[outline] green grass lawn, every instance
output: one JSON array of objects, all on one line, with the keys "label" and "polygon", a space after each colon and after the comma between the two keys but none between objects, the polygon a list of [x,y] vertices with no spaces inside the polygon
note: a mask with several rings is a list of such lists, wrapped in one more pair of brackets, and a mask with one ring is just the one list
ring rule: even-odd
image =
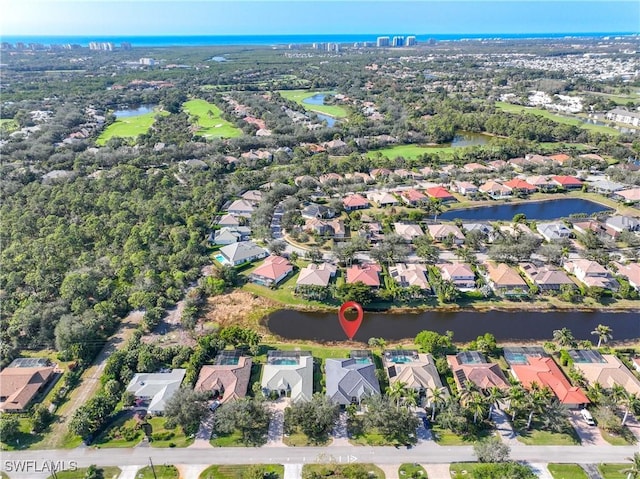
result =
[{"label": "green grass lawn", "polygon": [[398,473],[400,478],[427,478],[427,474],[425,469],[421,465],[417,465],[412,463],[406,463],[399,466]]},{"label": "green grass lawn", "polygon": [[601,428],[600,431],[604,440],[610,444],[616,446],[626,446],[634,444],[628,440],[624,437],[611,434],[605,430]]},{"label": "green grass lawn", "polygon": [[199,128],[197,133],[205,137],[226,138],[234,138],[242,135],[242,131],[231,123],[222,118],[222,112],[220,108],[213,104],[201,99],[189,100],[183,104],[183,110],[189,114],[197,124]]},{"label": "green grass lawn", "polygon": [[308,436],[301,431],[297,430],[289,435],[285,435],[283,438],[283,442],[288,446],[296,447],[317,446],[328,446],[333,441],[329,438],[326,442],[316,443],[310,440]]},{"label": "green grass lawn", "polygon": [[230,434],[215,434],[210,440],[210,444],[215,447],[245,447],[245,445],[242,441],[242,436],[241,432],[237,430]]},{"label": "green grass lawn", "polygon": [[96,141],[97,145],[101,146],[107,143],[110,139],[115,137],[126,138],[135,138],[139,135],[147,132],[155,120],[156,115],[168,115],[168,112],[160,111],[162,112],[154,111],[145,114],[119,119],[107,127],[101,134]]},{"label": "green grass lawn", "polygon": [[[79,468],[74,471],[69,470],[56,472],[56,476],[49,476],[49,479],[84,479],[85,476],[89,468]],[[120,468],[113,466],[106,466],[104,467],[96,468],[102,472],[104,479],[117,479],[121,472]]]},{"label": "green grass lawn", "polygon": [[548,469],[553,477],[555,479],[588,479],[586,472],[579,465],[575,464],[548,464]]},{"label": "green grass lawn", "polygon": [[9,134],[19,129],[19,125],[18,124],[15,120],[11,119],[0,119],[0,131]]},{"label": "green grass lawn", "polygon": [[604,479],[626,479],[627,475],[619,471],[626,469],[630,466],[627,464],[609,464],[605,463],[598,465],[598,469],[603,478]]},{"label": "green grass lawn", "polygon": [[470,477],[470,473],[481,463],[468,462],[470,463],[454,463],[450,464],[450,471],[451,477]]},{"label": "green grass lawn", "polygon": [[255,465],[213,465],[204,470],[200,475],[198,479],[235,479],[245,477],[245,474],[250,470],[260,469],[265,473],[277,474],[281,479],[284,475],[284,466],[277,464],[259,464]]},{"label": "green grass lawn", "polygon": [[324,464],[304,464],[302,472],[302,477],[311,477],[314,472],[320,476],[312,476],[317,477],[329,476],[333,479],[345,479],[353,477],[364,477],[368,476],[369,479],[385,479],[385,474],[380,468],[373,464],[365,463],[343,464],[328,463]]},{"label": "green grass lawn", "polygon": [[[179,473],[176,467],[172,465],[167,466],[163,465],[155,465],[154,470],[149,466],[142,468],[136,475],[136,479],[179,479]],[[155,469],[155,475],[153,474]]]},{"label": "green grass lawn", "polygon": [[165,427],[166,419],[162,417],[154,417],[148,420],[148,422],[153,427],[151,447],[186,447],[193,443],[194,439],[186,437],[184,433],[180,427],[176,427],[172,429],[168,429]]},{"label": "green grass lawn", "polygon": [[139,422],[129,414],[127,414],[112,422],[98,437],[93,443],[95,446],[107,448],[131,448],[138,444],[144,437],[144,432],[138,428]]},{"label": "green grass lawn", "polygon": [[614,135],[620,135],[619,131],[611,127],[585,123],[577,117],[573,118],[553,113],[543,109],[530,107],[526,107],[503,102],[496,102],[495,106],[505,112],[514,113],[519,113],[523,112],[542,116],[558,123],[576,126],[591,131]]},{"label": "green grass lawn", "polygon": [[398,157],[402,157],[406,159],[415,159],[424,154],[444,154],[445,157],[452,155],[454,149],[459,149],[465,147],[437,146],[427,146],[412,144],[408,145],[398,145],[391,147],[384,148],[367,152],[367,156],[371,158],[375,157],[378,153],[385,157],[392,159]]},{"label": "green grass lawn", "polygon": [[442,428],[437,424],[432,424],[432,430],[433,438],[436,443],[442,446],[459,445],[469,445],[490,436],[491,432],[490,430],[486,429],[481,430],[477,436],[463,436],[456,434],[449,430]]},{"label": "green grass lawn", "polygon": [[25,414],[19,414],[19,432],[17,436],[14,440],[6,442],[0,442],[0,450],[6,451],[10,451],[26,449],[41,441],[45,434],[31,434],[31,419]]},{"label": "green grass lawn", "polygon": [[315,105],[303,102],[304,100],[318,94],[331,94],[331,92],[325,91],[301,90],[279,90],[278,93],[284,98],[295,102],[301,105],[307,110],[322,113],[337,118],[345,118],[348,114],[347,110],[343,107],[338,105]]},{"label": "green grass lawn", "polygon": [[349,442],[356,446],[391,446],[395,444],[386,438],[380,433],[375,429],[374,429],[370,431],[365,431],[361,433],[352,433]]},{"label": "green grass lawn", "polygon": [[517,439],[521,442],[528,445],[579,445],[580,443],[579,439],[574,435],[567,433],[557,433],[533,429],[529,431],[518,431]]}]

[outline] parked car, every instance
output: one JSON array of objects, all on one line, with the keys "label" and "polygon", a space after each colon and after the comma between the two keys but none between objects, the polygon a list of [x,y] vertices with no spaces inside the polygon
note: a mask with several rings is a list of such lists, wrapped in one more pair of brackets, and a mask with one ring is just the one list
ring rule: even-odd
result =
[{"label": "parked car", "polygon": [[590,412],[586,409],[581,409],[581,414],[586,423],[591,426],[595,426],[595,422]]},{"label": "parked car", "polygon": [[430,428],[430,424],[429,419],[425,416],[422,417],[422,422],[425,429],[429,429]]},{"label": "parked car", "polygon": [[211,411],[215,411],[221,404],[219,400],[215,400],[210,404],[209,408]]}]

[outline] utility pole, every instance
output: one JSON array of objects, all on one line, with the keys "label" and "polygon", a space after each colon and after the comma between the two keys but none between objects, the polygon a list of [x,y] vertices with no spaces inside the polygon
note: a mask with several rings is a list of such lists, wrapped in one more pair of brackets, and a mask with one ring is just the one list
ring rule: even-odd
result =
[{"label": "utility pole", "polygon": [[149,457],[150,467],[151,467],[154,478],[154,479],[158,479],[157,478],[155,470],[151,457]]}]

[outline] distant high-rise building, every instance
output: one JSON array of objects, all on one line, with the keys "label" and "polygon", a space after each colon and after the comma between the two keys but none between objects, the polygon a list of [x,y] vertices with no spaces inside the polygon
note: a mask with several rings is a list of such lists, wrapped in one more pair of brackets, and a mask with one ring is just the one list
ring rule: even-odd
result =
[{"label": "distant high-rise building", "polygon": [[139,60],[139,64],[149,66],[154,66],[156,63],[155,59],[146,57],[144,58],[140,58]]},{"label": "distant high-rise building", "polygon": [[387,36],[377,37],[377,41],[376,43],[377,47],[386,47],[390,46],[390,38]]},{"label": "distant high-rise building", "polygon": [[120,48],[123,50],[131,50],[132,48],[132,44],[129,42],[121,42],[120,44]]},{"label": "distant high-rise building", "polygon": [[113,51],[114,49],[114,44],[111,42],[90,42],[89,44],[89,48],[90,50],[103,51]]},{"label": "distant high-rise building", "polygon": [[326,47],[325,43],[313,43],[312,46],[313,49],[318,50],[324,50]]},{"label": "distant high-rise building", "polygon": [[417,45],[417,41],[415,36],[407,36],[406,41],[406,46],[413,46]]},{"label": "distant high-rise building", "polygon": [[394,36],[392,40],[392,46],[395,47],[400,47],[404,46],[405,40],[406,39],[402,36]]}]

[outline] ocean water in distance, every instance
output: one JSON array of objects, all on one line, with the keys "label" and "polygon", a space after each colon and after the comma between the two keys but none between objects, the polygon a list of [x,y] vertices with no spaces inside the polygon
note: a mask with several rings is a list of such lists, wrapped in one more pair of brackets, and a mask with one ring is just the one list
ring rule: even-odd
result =
[{"label": "ocean water in distance", "polygon": [[[386,34],[343,34],[267,35],[229,35],[219,36],[213,35],[191,36],[44,36],[33,35],[25,36],[8,35],[2,37],[2,41],[14,44],[18,42],[29,43],[38,43],[46,45],[57,44],[78,44],[82,46],[88,46],[90,42],[113,42],[117,47],[119,43],[128,42],[134,47],[202,46],[249,45],[260,45],[264,46],[290,44],[335,43],[375,42],[378,36],[408,36],[413,34],[408,33],[400,34]],[[589,33],[562,33],[552,34],[548,33],[504,34],[421,34],[415,35],[418,42],[426,42],[432,39],[440,41],[478,40],[485,39],[521,39],[570,38],[609,37],[634,35],[633,32],[593,32]]]}]

